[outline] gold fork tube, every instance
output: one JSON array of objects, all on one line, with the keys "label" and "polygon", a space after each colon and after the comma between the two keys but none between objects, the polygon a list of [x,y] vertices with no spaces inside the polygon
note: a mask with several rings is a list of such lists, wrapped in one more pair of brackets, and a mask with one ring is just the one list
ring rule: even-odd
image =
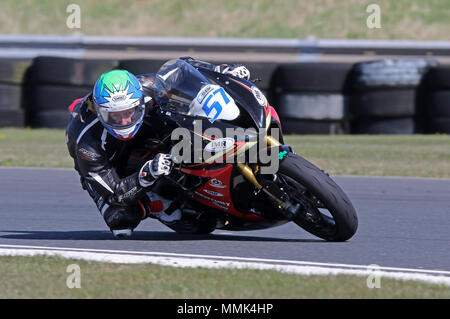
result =
[{"label": "gold fork tube", "polygon": [[254,186],[260,190],[262,187],[256,179],[256,178],[251,168],[248,166],[242,163],[237,163],[237,166],[240,171],[245,178],[251,182]]},{"label": "gold fork tube", "polygon": [[251,168],[248,166],[242,163],[237,163],[237,166],[240,171],[244,177],[252,183],[258,190],[262,190],[264,192],[282,208],[286,207],[286,203],[283,202],[274,195],[271,193],[266,189],[257,181],[255,176]]},{"label": "gold fork tube", "polygon": [[[260,190],[263,188],[256,179],[252,169],[248,166],[242,163],[237,163],[237,166],[240,171],[245,178],[251,182],[254,186]],[[272,147],[281,146],[281,144],[275,139],[269,135],[266,135],[264,139],[268,146]]]}]

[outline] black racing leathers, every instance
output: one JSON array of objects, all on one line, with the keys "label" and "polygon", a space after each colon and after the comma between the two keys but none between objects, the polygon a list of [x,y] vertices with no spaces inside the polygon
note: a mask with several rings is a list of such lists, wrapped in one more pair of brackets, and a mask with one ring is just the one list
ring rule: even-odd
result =
[{"label": "black racing leathers", "polygon": [[[80,176],[83,187],[87,190],[96,203],[100,211],[104,213],[109,206],[121,206],[142,205],[139,201],[145,194],[146,190],[140,185],[137,171],[127,176],[123,176],[123,170],[129,155],[129,145],[135,141],[123,141],[111,136],[98,119],[96,115],[89,106],[93,98],[89,94],[76,104],[72,109],[73,118],[66,129],[66,140],[70,156],[74,159],[74,165]],[[147,81],[152,81],[151,75],[137,77],[143,85],[148,85]],[[143,91],[147,94],[154,93],[151,88]],[[135,138],[139,135],[139,131],[147,129],[141,126]],[[151,100],[148,105],[153,105]]]},{"label": "black racing leathers", "polygon": [[[154,125],[151,125],[152,121],[145,121],[134,138],[130,141],[123,141],[111,136],[98,119],[93,108],[88,106],[92,103],[92,95],[89,94],[69,108],[73,117],[66,130],[66,141],[70,155],[74,160],[74,165],[80,176],[82,185],[93,199],[111,229],[132,228],[136,227],[141,218],[145,218],[148,210],[148,198],[145,193],[149,190],[139,184],[138,171],[127,176],[123,170],[130,153],[130,146],[141,135],[148,137],[160,137],[171,133],[171,128],[153,121]],[[152,113],[157,107],[160,96],[164,95],[164,90],[160,79],[153,74],[146,74],[137,76],[143,88],[146,105],[146,119],[152,118]],[[206,62],[198,61],[191,58],[181,58],[195,66],[214,70],[215,66]]]}]

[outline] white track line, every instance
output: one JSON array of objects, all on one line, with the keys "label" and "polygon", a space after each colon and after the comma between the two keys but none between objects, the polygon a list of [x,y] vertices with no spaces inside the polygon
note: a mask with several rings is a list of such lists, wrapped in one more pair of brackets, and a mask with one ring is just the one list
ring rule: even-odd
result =
[{"label": "white track line", "polygon": [[450,286],[450,271],[444,271],[402,268],[343,264],[309,262],[286,260],[251,258],[223,256],[202,255],[136,251],[89,249],[57,247],[11,245],[0,245],[0,255],[7,256],[34,256],[38,255],[55,256],[66,258],[87,260],[101,262],[134,264],[135,263],[148,263],[183,268],[187,267],[253,269],[270,270],[303,275],[339,275],[376,276],[401,280],[414,280]]}]

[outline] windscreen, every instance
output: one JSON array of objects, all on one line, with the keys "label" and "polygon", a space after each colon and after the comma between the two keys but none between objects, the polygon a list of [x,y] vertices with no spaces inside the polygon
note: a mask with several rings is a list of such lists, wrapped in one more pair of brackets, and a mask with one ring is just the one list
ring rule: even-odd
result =
[{"label": "windscreen", "polygon": [[182,114],[189,114],[189,106],[191,102],[203,86],[210,82],[197,70],[197,69],[185,61],[179,59],[175,59],[167,62],[161,67],[157,73],[157,76],[162,80],[169,102],[170,100],[168,107],[174,112]]}]

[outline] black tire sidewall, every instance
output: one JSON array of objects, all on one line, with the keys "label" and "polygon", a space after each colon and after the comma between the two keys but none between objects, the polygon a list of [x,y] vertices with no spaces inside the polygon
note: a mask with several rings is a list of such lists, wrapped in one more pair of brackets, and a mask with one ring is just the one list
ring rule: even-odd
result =
[{"label": "black tire sidewall", "polygon": [[326,206],[332,215],[335,221],[337,229],[336,233],[331,237],[321,235],[313,232],[307,229],[306,230],[321,238],[331,241],[345,241],[352,237],[356,231],[358,226],[358,221],[355,210],[348,197],[338,185],[328,176],[317,167],[300,156],[289,152],[280,163],[279,173],[286,175],[303,185]]}]

